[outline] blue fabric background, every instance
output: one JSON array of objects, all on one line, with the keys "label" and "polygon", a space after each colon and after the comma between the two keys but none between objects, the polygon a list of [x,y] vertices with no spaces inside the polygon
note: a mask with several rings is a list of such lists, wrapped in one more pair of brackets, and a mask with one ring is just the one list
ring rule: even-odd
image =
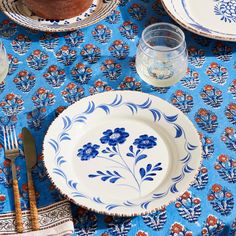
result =
[{"label": "blue fabric background", "polygon": [[[62,110],[73,102],[97,92],[112,89],[140,90],[160,97],[176,106],[186,113],[203,136],[203,177],[197,176],[202,182],[201,186],[196,183],[188,189],[190,195],[187,199],[185,213],[180,214],[175,202],[166,207],[163,211],[152,214],[148,217],[116,218],[106,216],[87,211],[72,205],[75,224],[76,235],[130,236],[163,235],[203,235],[233,235],[236,230],[236,211],[235,207],[236,189],[236,168],[235,164],[236,142],[236,113],[235,109],[236,87],[236,44],[231,42],[221,42],[201,37],[185,31],[187,44],[189,51],[189,73],[182,80],[172,87],[164,89],[152,87],[141,80],[135,71],[134,60],[136,49],[142,30],[151,23],[158,22],[170,22],[175,24],[162,8],[160,1],[144,0],[122,1],[118,8],[108,17],[97,24],[75,32],[49,34],[26,29],[9,21],[1,12],[0,17],[0,35],[8,53],[15,59],[11,64],[10,72],[4,83],[0,84],[0,120],[1,124],[17,123],[17,132],[19,136],[19,141],[21,145],[21,128],[25,126],[29,127],[37,142],[37,149],[39,160],[34,172],[34,180],[36,185],[38,206],[46,206],[63,198],[55,189],[46,175],[41,156],[43,139],[49,125]],[[8,164],[4,159],[3,149],[1,146],[0,173],[0,213],[8,212],[13,210],[13,197]],[[29,205],[26,184],[26,177],[24,155],[19,155],[17,162],[19,168],[22,208],[26,209]],[[56,65],[62,72],[62,80],[56,83],[44,76],[51,65]],[[221,176],[214,166],[222,153],[234,161],[227,161],[227,171]],[[113,78],[100,69],[109,58],[119,65],[115,70],[116,74]],[[214,186],[222,188],[219,199],[214,207],[208,196]],[[206,109],[208,114],[217,116],[217,122],[213,119],[207,122],[196,121],[197,117],[203,118],[198,109]],[[232,145],[226,145],[222,138],[227,127],[232,127],[226,131],[231,133]],[[92,70],[72,72],[80,62]],[[101,53],[92,51],[89,58],[83,52],[84,48],[92,50],[95,45]],[[212,85],[207,89],[213,89],[204,97],[200,95],[206,90],[206,85]],[[201,200],[197,208],[192,202],[193,198]],[[225,209],[217,208],[223,201],[226,205]],[[67,89],[70,96],[70,101],[63,91]],[[230,117],[226,110],[231,103],[229,112],[233,113]],[[27,78],[27,74],[31,73],[35,78]],[[71,58],[65,66],[66,57]],[[77,86],[77,90],[73,93],[73,86]],[[104,26],[109,30],[103,33]],[[43,53],[47,56],[39,58]],[[71,82],[75,85],[67,87]],[[25,52],[20,54],[20,48]],[[63,50],[64,56],[59,56]],[[75,50],[76,56],[72,57]],[[69,47],[61,49],[65,45]]]}]

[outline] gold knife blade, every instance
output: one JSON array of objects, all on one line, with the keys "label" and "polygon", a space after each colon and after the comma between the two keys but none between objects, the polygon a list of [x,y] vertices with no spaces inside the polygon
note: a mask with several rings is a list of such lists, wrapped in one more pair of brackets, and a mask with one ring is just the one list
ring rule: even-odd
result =
[{"label": "gold knife blade", "polygon": [[23,139],[24,153],[26,161],[27,172],[29,170],[31,173],[32,167],[34,167],[36,165],[37,161],[36,149],[35,145],[35,141],[32,135],[28,129],[24,127],[22,130]]},{"label": "gold knife blade", "polygon": [[36,200],[35,192],[32,175],[32,168],[37,162],[37,157],[36,152],[35,141],[32,135],[28,129],[24,127],[22,130],[24,153],[26,161],[27,174],[28,182],[29,197],[30,205],[30,213],[31,217],[32,229],[35,231],[40,229],[40,227],[38,217],[38,212]]}]

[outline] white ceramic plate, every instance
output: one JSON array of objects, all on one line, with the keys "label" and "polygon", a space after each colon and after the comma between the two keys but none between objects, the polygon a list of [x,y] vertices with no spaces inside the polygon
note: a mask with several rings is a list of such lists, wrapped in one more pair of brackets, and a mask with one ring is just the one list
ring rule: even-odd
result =
[{"label": "white ceramic plate", "polygon": [[236,0],[195,0],[197,1],[189,0],[161,0],[164,7],[170,16],[181,25],[187,29],[197,34],[211,38],[229,41],[236,41]]},{"label": "white ceramic plate", "polygon": [[22,0],[0,0],[0,5],[3,12],[11,19],[17,23],[31,29],[42,31],[55,32],[71,31],[88,26],[94,24],[103,19],[113,10],[115,9],[119,2],[118,0],[94,0],[93,3],[87,11],[80,15],[72,18],[58,21],[48,20],[39,17],[33,14],[22,2]]},{"label": "white ceramic plate", "polygon": [[173,201],[187,190],[198,171],[201,161],[201,145],[198,133],[191,122],[183,113],[173,106],[159,98],[145,93],[130,91],[111,91],[87,97],[73,104],[56,119],[49,128],[44,141],[44,161],[50,177],[57,187],[70,199],[77,204],[100,213],[122,215],[128,216],[149,213]]}]

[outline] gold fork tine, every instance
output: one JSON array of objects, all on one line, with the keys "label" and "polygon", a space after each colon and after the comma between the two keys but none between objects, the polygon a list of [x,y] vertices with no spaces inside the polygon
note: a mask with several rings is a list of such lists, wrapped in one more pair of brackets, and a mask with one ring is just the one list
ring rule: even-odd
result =
[{"label": "gold fork tine", "polygon": [[11,160],[11,164],[13,183],[14,201],[15,205],[16,219],[16,229],[18,233],[22,233],[23,231],[23,227],[22,214],[20,200],[20,196],[16,171],[15,160],[19,153],[18,145],[15,128],[14,126],[9,126],[11,127],[5,126],[7,127],[2,127],[3,131],[4,140],[4,144],[6,157],[7,159]]},{"label": "gold fork tine", "polygon": [[11,144],[10,135],[10,131],[9,127],[6,127],[6,134],[8,146],[8,150],[11,150]]},{"label": "gold fork tine", "polygon": [[[16,134],[15,127],[13,130],[13,134],[14,138],[15,148],[18,149],[18,143]],[[12,138],[12,140],[13,140],[13,139]]]},{"label": "gold fork tine", "polygon": [[14,145],[15,147],[13,138],[12,129],[13,129],[12,126],[11,127],[10,126],[8,130],[10,135],[10,139],[11,143],[10,141],[11,147],[12,148],[14,149],[15,148]]},{"label": "gold fork tine", "polygon": [[7,135],[9,144],[9,148],[10,150],[14,148],[13,146],[12,135],[11,131],[11,127],[7,127],[7,131],[8,131]]},{"label": "gold fork tine", "polygon": [[4,144],[5,150],[8,149],[6,142],[6,131],[4,126],[2,127],[4,139]]}]

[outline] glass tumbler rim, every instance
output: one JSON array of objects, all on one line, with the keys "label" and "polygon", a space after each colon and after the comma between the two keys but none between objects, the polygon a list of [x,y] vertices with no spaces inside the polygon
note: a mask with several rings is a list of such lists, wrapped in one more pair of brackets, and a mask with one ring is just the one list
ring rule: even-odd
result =
[{"label": "glass tumbler rim", "polygon": [[[180,57],[185,53],[188,54],[187,52],[186,45],[183,50],[176,55],[174,56],[169,56],[168,59],[174,60]],[[139,45],[138,48],[147,56],[151,58],[156,58],[156,55],[153,55],[153,56],[149,54],[147,54],[143,48]],[[157,50],[161,53],[164,53],[162,52],[168,53],[172,51],[173,50],[169,51],[165,51]]]},{"label": "glass tumbler rim", "polygon": [[[155,23],[150,25],[144,29],[141,36],[141,40],[143,41],[146,46],[153,50],[163,52],[169,52],[177,50],[177,49],[182,47],[184,44],[184,51],[186,47],[185,36],[184,32],[179,27],[175,25],[170,23],[161,22],[159,23]],[[176,33],[176,31],[180,33],[181,41],[178,45],[172,48],[158,48],[158,50],[154,47],[149,44],[145,39],[145,37],[144,37],[148,30],[149,30],[153,27],[155,27],[156,26],[168,26],[173,28],[173,31],[172,31],[169,29],[157,29],[160,30],[164,30],[169,31],[173,33]]]}]

